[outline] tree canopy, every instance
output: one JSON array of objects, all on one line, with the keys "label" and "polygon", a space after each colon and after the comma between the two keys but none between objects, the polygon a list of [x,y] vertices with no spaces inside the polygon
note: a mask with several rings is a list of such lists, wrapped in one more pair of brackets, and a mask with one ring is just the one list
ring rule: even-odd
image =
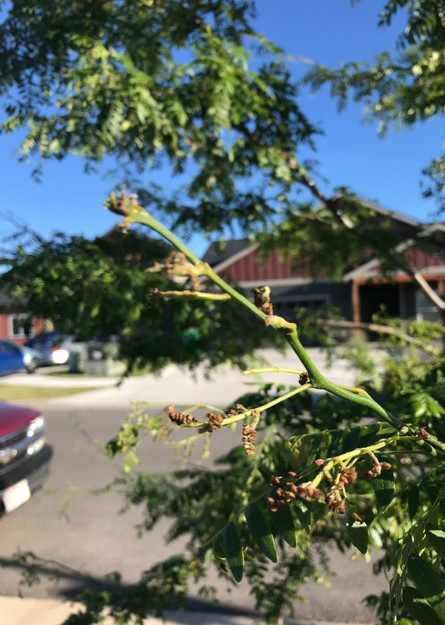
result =
[{"label": "tree canopy", "polygon": [[[388,0],[379,15],[379,26],[386,27],[392,23],[397,14],[401,13],[406,16],[405,25],[392,50],[384,50],[371,62],[356,60],[345,63],[338,69],[317,65],[306,75],[305,79],[315,90],[327,82],[330,86],[332,96],[338,100],[339,108],[343,109],[350,98],[366,103],[366,117],[380,120],[379,130],[383,135],[390,127],[410,126],[427,121],[434,117],[443,117],[445,112],[445,6],[442,0]],[[443,192],[445,187],[445,156],[441,154],[425,167],[423,172],[427,177],[424,182],[424,192],[426,196],[436,195],[440,208],[445,208]]]},{"label": "tree canopy", "polygon": [[82,154],[88,167],[110,154],[117,159],[119,166],[142,173],[168,162],[173,174],[188,173],[188,179],[179,199],[173,195],[164,196],[155,185],[143,189],[139,196],[146,204],[173,214],[178,223],[194,223],[209,232],[237,221],[246,227],[266,221],[289,191],[292,183],[306,172],[295,156],[300,144],[311,143],[316,130],[296,104],[297,89],[279,51],[252,28],[254,3],[244,0],[218,0],[214,2],[169,0],[154,2],[143,0],[49,3],[43,1],[15,0],[6,12],[0,28],[0,79],[7,118],[2,127],[8,132],[24,126],[26,133],[22,153],[37,156],[38,162],[72,153]]},{"label": "tree canopy", "polygon": [[[389,346],[397,356],[376,367],[355,352],[353,358],[364,378],[362,387],[350,388],[328,381],[314,365],[300,341],[296,325],[259,308],[214,273],[179,242],[180,257],[163,258],[159,247],[153,256],[167,276],[146,272],[148,258],[106,247],[103,242],[60,236],[52,243],[40,241],[30,254],[18,249],[5,280],[14,280],[17,295],[35,298],[63,323],[62,294],[94,332],[115,327],[115,311],[129,316],[124,326],[156,363],[176,355],[178,361],[222,360],[228,350],[238,362],[265,327],[287,340],[304,365],[290,389],[265,385],[232,407],[185,410],[169,406],[166,415],[131,414],[107,447],[109,455],[124,454],[128,474],[120,481],[130,503],[145,503],[147,530],[163,517],[172,522],[169,537],[186,537],[186,552],[144,572],[137,586],[86,596],[87,610],[68,622],[97,622],[108,608],[119,623],[165,608],[174,597],[183,598],[189,580],[199,581],[202,593],[213,592],[204,579],[209,566],[214,566],[220,578],[239,581],[244,574],[257,605],[274,622],[291,610],[301,582],[322,576],[314,565],[313,552],[334,544],[344,551],[352,546],[365,555],[371,547],[384,550],[376,566],[391,578],[387,593],[369,598],[383,625],[445,623],[444,578],[444,359],[440,344],[418,351],[419,341],[444,337],[441,324],[413,324],[403,329],[396,320]],[[42,0],[13,0],[4,9],[0,30],[0,85],[7,115],[3,131],[25,130],[23,152],[38,162],[80,153],[90,169],[107,156],[113,156],[142,203],[178,227],[220,231],[235,223],[248,233],[263,229],[276,243],[336,268],[369,245],[389,265],[404,261],[396,252],[398,233],[386,228],[375,230],[372,211],[344,187],[326,194],[315,184],[310,165],[301,161],[301,147],[313,144],[318,130],[298,106],[298,90],[280,50],[254,30],[255,4],[243,0],[185,1],[121,0],[46,2]],[[318,67],[307,77],[315,88],[328,81],[342,104],[349,94],[368,103],[374,117],[409,125],[443,113],[443,3],[438,0],[388,0],[381,16],[381,25],[390,22],[397,11],[405,11],[406,27],[394,51],[382,53],[373,64],[349,63],[339,70]],[[161,445],[174,428],[196,428],[175,445],[188,451],[196,440],[210,441],[220,428],[243,423],[240,442],[210,468],[197,466],[168,475],[131,471],[143,432],[149,432]],[[148,224],[176,245],[179,241],[142,209],[134,197],[111,197],[107,205],[131,222]],[[169,193],[145,182],[146,174],[167,165],[184,186]],[[402,267],[444,312],[445,304],[413,267]],[[146,309],[144,300],[153,286],[169,292]],[[298,202],[298,191],[304,187],[321,206]],[[189,278],[184,292],[171,277],[179,272]],[[102,318],[97,297],[114,309]],[[430,167],[433,175],[444,171],[441,157]],[[204,277],[206,290],[194,289],[198,277]],[[309,393],[312,387],[327,392],[321,396]],[[441,177],[435,177],[435,191],[441,191]]]},{"label": "tree canopy", "polygon": [[[0,277],[0,287],[17,300],[25,302],[29,315],[52,320],[59,332],[74,333],[80,341],[95,338],[105,340],[116,334],[120,337],[120,357],[126,360],[129,367],[149,365],[154,371],[172,362],[193,367],[203,362],[211,367],[226,361],[243,367],[247,364],[246,356],[265,338],[266,330],[251,329],[251,324],[229,303],[209,301],[178,302],[155,295],[159,290],[166,291],[177,289],[171,256],[172,248],[158,239],[150,238],[137,231],[124,232],[117,229],[93,240],[57,233],[49,240],[34,236],[24,245],[19,246],[2,260],[8,268]],[[147,271],[152,264],[170,263],[172,270],[166,276]],[[214,332],[214,323],[222,329],[219,333]],[[240,323],[245,328],[240,336],[239,331]]]}]

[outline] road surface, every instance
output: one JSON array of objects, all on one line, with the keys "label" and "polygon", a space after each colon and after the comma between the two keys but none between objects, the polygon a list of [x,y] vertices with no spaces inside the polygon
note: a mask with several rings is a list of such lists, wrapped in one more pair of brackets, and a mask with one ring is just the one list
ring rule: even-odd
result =
[{"label": "road surface", "polygon": [[[52,474],[43,492],[39,492],[27,504],[0,520],[0,557],[4,566],[0,578],[0,595],[16,595],[20,567],[13,565],[12,556],[17,549],[33,551],[42,557],[54,560],[98,578],[113,571],[121,571],[125,582],[136,581],[141,571],[160,559],[180,551],[180,541],[166,546],[161,538],[167,526],[163,524],[139,538],[136,527],[142,519],[142,510],[134,508],[123,514],[119,513],[124,503],[122,495],[115,491],[95,495],[90,491],[102,488],[120,474],[121,462],[109,460],[103,453],[103,445],[117,432],[124,409],[50,408],[49,403],[44,412],[47,419],[48,438],[55,450]],[[311,583],[302,592],[309,602],[306,606],[297,605],[296,617],[353,622],[369,622],[369,614],[359,602],[362,597],[385,587],[384,580],[377,580],[369,573],[370,565],[359,559],[352,561],[333,552],[331,567],[336,573],[331,590]],[[80,581],[68,569],[57,579],[52,579],[54,571],[49,565],[42,572],[41,583],[23,591],[25,595],[39,597],[72,596]],[[147,440],[142,449],[143,466],[150,470],[167,470],[177,462],[173,452],[158,444]],[[220,600],[227,606],[245,610],[254,604],[244,585],[228,594],[223,587],[220,591]],[[225,430],[213,438],[213,450],[216,455],[230,446],[230,438],[237,435]]]}]

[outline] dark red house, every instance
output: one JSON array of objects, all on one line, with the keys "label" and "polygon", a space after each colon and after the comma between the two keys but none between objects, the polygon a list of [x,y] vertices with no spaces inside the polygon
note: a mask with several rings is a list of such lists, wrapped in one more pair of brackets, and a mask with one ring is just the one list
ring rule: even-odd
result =
[{"label": "dark red house", "polygon": [[[383,277],[378,260],[368,257],[360,264],[348,270],[340,281],[319,278],[315,280],[311,277],[310,268],[287,261],[279,256],[275,250],[264,261],[260,257],[257,245],[243,239],[228,241],[222,245],[217,242],[210,245],[203,257],[217,272],[235,282],[248,291],[265,283],[271,287],[275,313],[291,319],[298,308],[314,309],[324,306],[335,306],[346,320],[369,322],[383,304],[389,315],[409,319],[435,320],[438,312],[405,272],[397,271]],[[397,248],[409,262],[411,267],[420,273],[440,295],[445,295],[445,224],[439,223],[427,225],[398,213],[393,212],[371,203],[366,203],[374,212],[377,219],[391,219],[398,230],[406,238]]]}]

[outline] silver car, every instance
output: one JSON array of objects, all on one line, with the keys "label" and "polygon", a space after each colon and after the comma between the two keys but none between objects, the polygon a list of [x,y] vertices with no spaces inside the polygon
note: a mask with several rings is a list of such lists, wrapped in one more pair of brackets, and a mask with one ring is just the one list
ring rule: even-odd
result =
[{"label": "silver car", "polygon": [[27,341],[26,347],[31,349],[38,353],[38,365],[62,365],[67,363],[69,358],[69,353],[74,340],[74,336],[63,336],[57,332],[41,333]]}]

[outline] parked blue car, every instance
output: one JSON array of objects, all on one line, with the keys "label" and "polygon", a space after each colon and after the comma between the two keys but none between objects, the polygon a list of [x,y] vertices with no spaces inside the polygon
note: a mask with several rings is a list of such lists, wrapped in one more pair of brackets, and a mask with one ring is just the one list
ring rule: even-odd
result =
[{"label": "parked blue car", "polygon": [[29,373],[33,373],[39,363],[38,358],[38,353],[29,348],[20,346],[8,341],[0,340],[0,375],[5,375],[18,372],[25,370]]}]

